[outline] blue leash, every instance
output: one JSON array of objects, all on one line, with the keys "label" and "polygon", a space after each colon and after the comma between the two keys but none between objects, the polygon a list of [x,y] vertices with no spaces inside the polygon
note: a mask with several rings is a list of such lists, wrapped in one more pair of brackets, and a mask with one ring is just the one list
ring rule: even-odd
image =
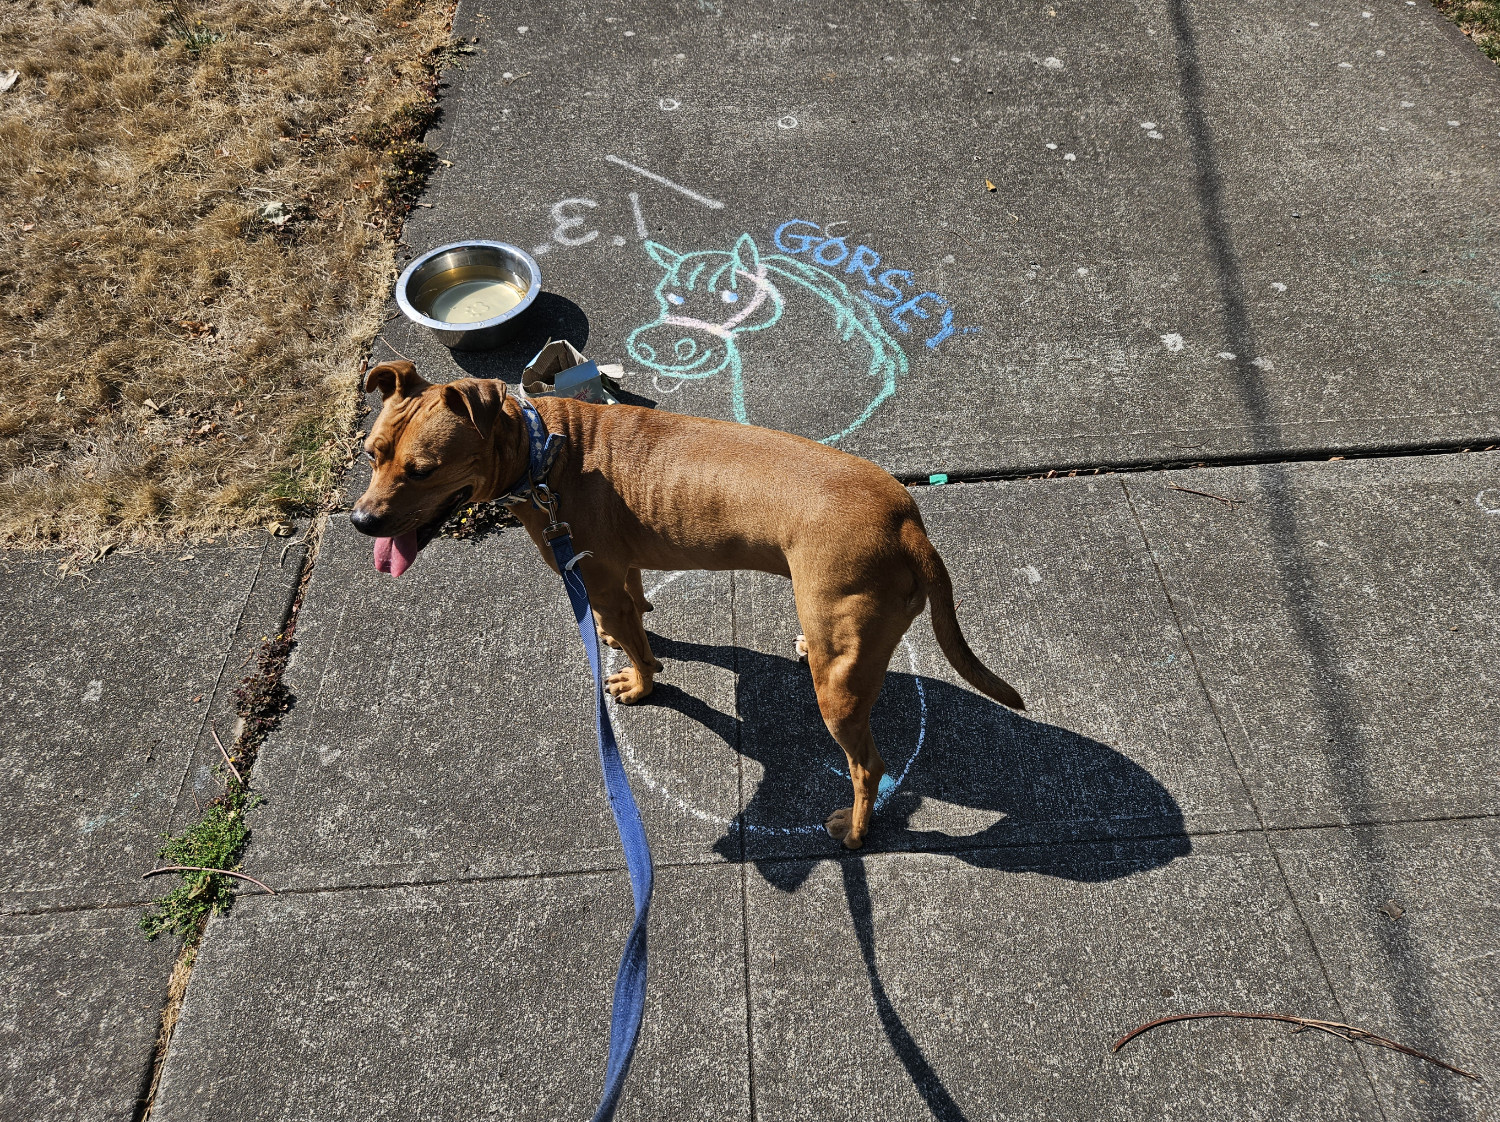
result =
[{"label": "blue leash", "polygon": [[647,947],[648,912],[653,886],[653,871],[646,834],[622,761],[608,713],[599,643],[587,590],[579,573],[569,525],[557,520],[557,502],[544,480],[565,439],[557,434],[549,434],[531,402],[518,399],[529,435],[529,470],[509,494],[526,497],[552,520],[544,532],[562,577],[587,655],[595,687],[596,727],[603,778],[625,856],[633,894],[635,918],[622,953],[613,999],[609,1049],[604,1088],[593,1122],[609,1122],[614,1117],[638,1039],[643,1017],[648,960]]}]

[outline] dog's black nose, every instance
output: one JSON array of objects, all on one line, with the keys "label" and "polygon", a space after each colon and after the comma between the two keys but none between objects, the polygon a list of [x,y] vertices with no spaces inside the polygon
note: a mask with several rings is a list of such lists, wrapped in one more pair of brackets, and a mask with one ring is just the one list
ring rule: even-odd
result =
[{"label": "dog's black nose", "polygon": [[350,513],[350,521],[356,530],[369,535],[377,535],[380,528],[381,519],[370,511],[355,507]]}]

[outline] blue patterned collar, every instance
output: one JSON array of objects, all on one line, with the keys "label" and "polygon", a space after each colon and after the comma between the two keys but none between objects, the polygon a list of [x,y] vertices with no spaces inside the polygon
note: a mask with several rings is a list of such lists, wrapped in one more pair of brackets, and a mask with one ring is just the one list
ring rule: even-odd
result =
[{"label": "blue patterned collar", "polygon": [[498,500],[507,503],[528,499],[537,483],[544,483],[559,454],[568,441],[562,434],[550,433],[534,405],[525,397],[516,397],[528,435],[528,466],[520,477]]}]

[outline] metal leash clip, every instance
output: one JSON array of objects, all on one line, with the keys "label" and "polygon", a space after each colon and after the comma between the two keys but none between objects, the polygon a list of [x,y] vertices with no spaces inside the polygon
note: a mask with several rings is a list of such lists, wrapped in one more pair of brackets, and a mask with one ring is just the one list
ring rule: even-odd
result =
[{"label": "metal leash clip", "polygon": [[549,542],[572,533],[568,523],[559,521],[557,516],[558,502],[556,497],[545,482],[533,484],[529,497],[536,508],[549,516],[549,524],[542,532],[543,539]]}]

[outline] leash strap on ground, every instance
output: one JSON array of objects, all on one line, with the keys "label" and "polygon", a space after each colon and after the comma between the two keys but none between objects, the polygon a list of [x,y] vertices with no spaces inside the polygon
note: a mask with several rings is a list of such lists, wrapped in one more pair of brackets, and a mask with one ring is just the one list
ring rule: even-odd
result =
[{"label": "leash strap on ground", "polygon": [[552,552],[562,576],[588,657],[595,686],[596,723],[601,765],[607,793],[626,858],[634,901],[635,917],[622,954],[613,1000],[609,1049],[604,1088],[593,1122],[608,1122],[613,1118],[636,1045],[643,1016],[647,970],[647,933],[649,905],[653,886],[653,870],[645,831],[623,764],[608,714],[599,642],[587,591],[574,563],[575,556],[570,535],[564,533],[550,540]]}]

